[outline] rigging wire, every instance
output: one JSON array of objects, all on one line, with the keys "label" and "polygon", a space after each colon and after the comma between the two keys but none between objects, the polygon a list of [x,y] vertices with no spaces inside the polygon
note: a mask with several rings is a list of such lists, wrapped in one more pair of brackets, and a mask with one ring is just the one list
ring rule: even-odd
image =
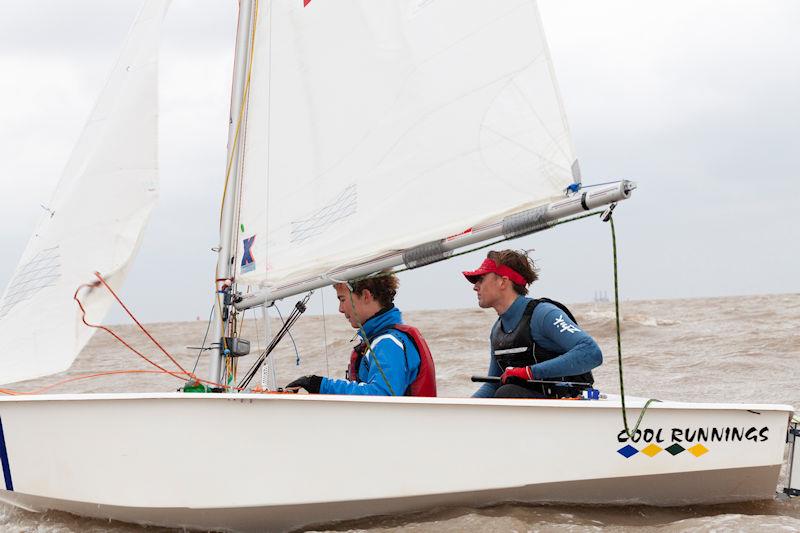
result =
[{"label": "rigging wire", "polygon": [[281,328],[273,338],[266,349],[261,354],[246,373],[244,378],[240,382],[237,388],[243,391],[248,385],[266,359],[306,309],[306,305],[313,291],[307,294],[303,300],[296,303],[293,310]]},{"label": "rigging wire", "polygon": [[[256,315],[256,310],[252,308],[252,321],[253,319],[256,335],[255,335],[257,346],[257,351],[260,352],[262,351],[262,347],[261,336],[259,328],[259,319]],[[266,389],[264,377],[262,367],[262,378],[261,383],[262,389]],[[239,333],[240,335],[244,332],[241,329]],[[261,307],[263,317],[264,308]],[[247,309],[244,313],[246,318],[247,313]],[[243,320],[243,325],[247,321]],[[249,293],[249,287],[248,290]]]},{"label": "rigging wire", "polygon": [[320,290],[320,294],[322,310],[323,334],[324,353],[325,357],[326,367],[326,375],[330,377],[330,372],[328,350],[327,332],[326,321],[326,316],[324,296],[324,289]]},{"label": "rigging wire", "polygon": [[[273,390],[277,388],[277,379],[275,367],[275,361],[272,359],[268,359],[265,365],[262,366],[261,374],[261,388],[265,390]],[[268,307],[261,306],[262,314],[261,318],[264,322],[265,329],[264,338],[266,343],[271,335],[271,325]]]},{"label": "rigging wire", "polygon": [[[296,357],[296,366],[300,366],[301,362],[299,351],[296,344],[292,334],[290,330],[286,330],[292,343],[295,351]],[[276,303],[274,306],[276,310],[283,325],[285,326],[286,322],[284,320],[279,308]]]},{"label": "rigging wire", "polygon": [[194,374],[196,370],[199,363],[200,358],[202,354],[206,349],[206,342],[211,325],[213,321],[214,307],[213,304],[210,312],[206,331],[204,335],[203,340],[199,349],[198,350],[198,355],[196,359],[192,370],[192,374]]}]

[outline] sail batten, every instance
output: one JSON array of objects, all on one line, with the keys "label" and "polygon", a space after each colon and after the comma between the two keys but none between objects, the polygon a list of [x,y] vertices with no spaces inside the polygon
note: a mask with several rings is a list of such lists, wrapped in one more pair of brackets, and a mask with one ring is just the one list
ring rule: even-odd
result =
[{"label": "sail batten", "polygon": [[[0,382],[7,383],[43,376],[67,369],[95,330],[83,326],[73,295],[79,286],[96,281],[93,272],[100,271],[114,289],[119,288],[139,247],[143,231],[158,194],[157,133],[158,36],[169,0],[148,0],[141,9],[130,31],[119,58],[76,144],[45,214],[38,224],[0,301],[0,336],[8,346],[16,346],[18,350],[6,350],[0,361]],[[88,289],[80,294],[90,322],[100,323],[114,299],[105,291]]]}]

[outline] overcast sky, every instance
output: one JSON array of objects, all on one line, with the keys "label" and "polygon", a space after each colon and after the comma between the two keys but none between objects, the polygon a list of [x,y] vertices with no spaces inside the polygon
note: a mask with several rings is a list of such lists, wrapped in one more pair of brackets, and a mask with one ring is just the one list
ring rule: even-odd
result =
[{"label": "overcast sky", "polygon": [[[539,5],[586,184],[625,178],[637,181],[639,189],[616,210],[622,299],[639,299],[720,296],[800,291],[800,251],[798,225],[800,130],[800,3],[795,0],[674,0],[670,2],[541,0]],[[143,321],[185,320],[208,314],[215,257],[209,249],[217,243],[216,222],[224,169],[228,104],[236,13],[235,0],[174,0],[165,23],[161,61],[161,200],[122,295]],[[36,221],[48,200],[140,5],[140,0],[94,0],[0,2],[0,288],[8,282]],[[611,248],[608,225],[589,219],[510,242],[510,247],[532,249],[542,274],[533,292],[569,302],[590,301],[597,290],[612,293]],[[398,304],[404,309],[467,307],[475,304],[474,294],[458,271],[481,263],[482,252],[402,275]],[[113,311],[108,321],[122,321],[121,314]],[[332,310],[333,291],[323,295]]]}]

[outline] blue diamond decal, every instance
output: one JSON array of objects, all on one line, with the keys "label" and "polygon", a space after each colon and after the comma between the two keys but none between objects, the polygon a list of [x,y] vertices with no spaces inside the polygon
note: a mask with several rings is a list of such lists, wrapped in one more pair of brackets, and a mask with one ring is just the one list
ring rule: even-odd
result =
[{"label": "blue diamond decal", "polygon": [[617,450],[617,452],[626,458],[629,458],[639,452],[638,451],[637,449],[630,445],[626,445],[626,446]]}]

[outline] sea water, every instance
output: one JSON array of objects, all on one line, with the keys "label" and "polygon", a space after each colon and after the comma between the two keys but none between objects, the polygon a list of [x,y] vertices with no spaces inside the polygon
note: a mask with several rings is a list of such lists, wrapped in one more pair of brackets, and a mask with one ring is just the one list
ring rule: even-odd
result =
[{"label": "sea water", "polygon": [[[777,403],[790,404],[800,409],[800,294],[718,298],[622,302],[621,319],[625,393],[638,396],[689,401]],[[788,501],[771,501],[676,508],[505,504],[481,509],[467,507],[436,509],[410,515],[374,518],[325,526],[316,530],[353,531],[432,531],[455,532],[558,531],[743,531],[800,531],[800,498]],[[439,396],[468,396],[478,386],[468,380],[472,374],[485,374],[488,366],[488,333],[495,318],[494,311],[477,309],[409,312],[404,319],[422,330],[436,359]],[[342,377],[349,357],[352,330],[341,316],[304,316],[293,329],[294,346],[288,337],[276,351],[276,371],[280,385],[310,372]],[[9,532],[131,532],[145,529],[121,523],[87,519],[56,512],[32,513],[0,504],[0,530]],[[603,393],[619,393],[614,303],[571,304],[579,324],[595,337],[604,352],[604,364],[594,372],[597,387]],[[148,368],[143,362],[103,331],[97,333],[64,378],[97,371]],[[70,383],[52,392],[174,391],[180,384],[174,378],[147,374],[124,374]],[[185,366],[193,366],[198,352],[186,347],[200,345],[207,324],[199,321],[148,325],[152,334]],[[162,364],[166,361],[131,325],[113,328]],[[245,321],[243,336],[253,341],[253,352],[259,351],[257,339],[264,336],[264,326],[257,321]],[[29,390],[57,381],[52,377],[16,385],[18,389]],[[352,458],[330,457],[330,461],[345,462]],[[240,369],[248,367],[250,356],[242,361]],[[205,368],[202,360],[197,372],[204,376]],[[270,457],[260,459],[268,468]],[[278,323],[273,321],[272,332],[277,331]],[[146,531],[169,531],[149,527]]]}]

